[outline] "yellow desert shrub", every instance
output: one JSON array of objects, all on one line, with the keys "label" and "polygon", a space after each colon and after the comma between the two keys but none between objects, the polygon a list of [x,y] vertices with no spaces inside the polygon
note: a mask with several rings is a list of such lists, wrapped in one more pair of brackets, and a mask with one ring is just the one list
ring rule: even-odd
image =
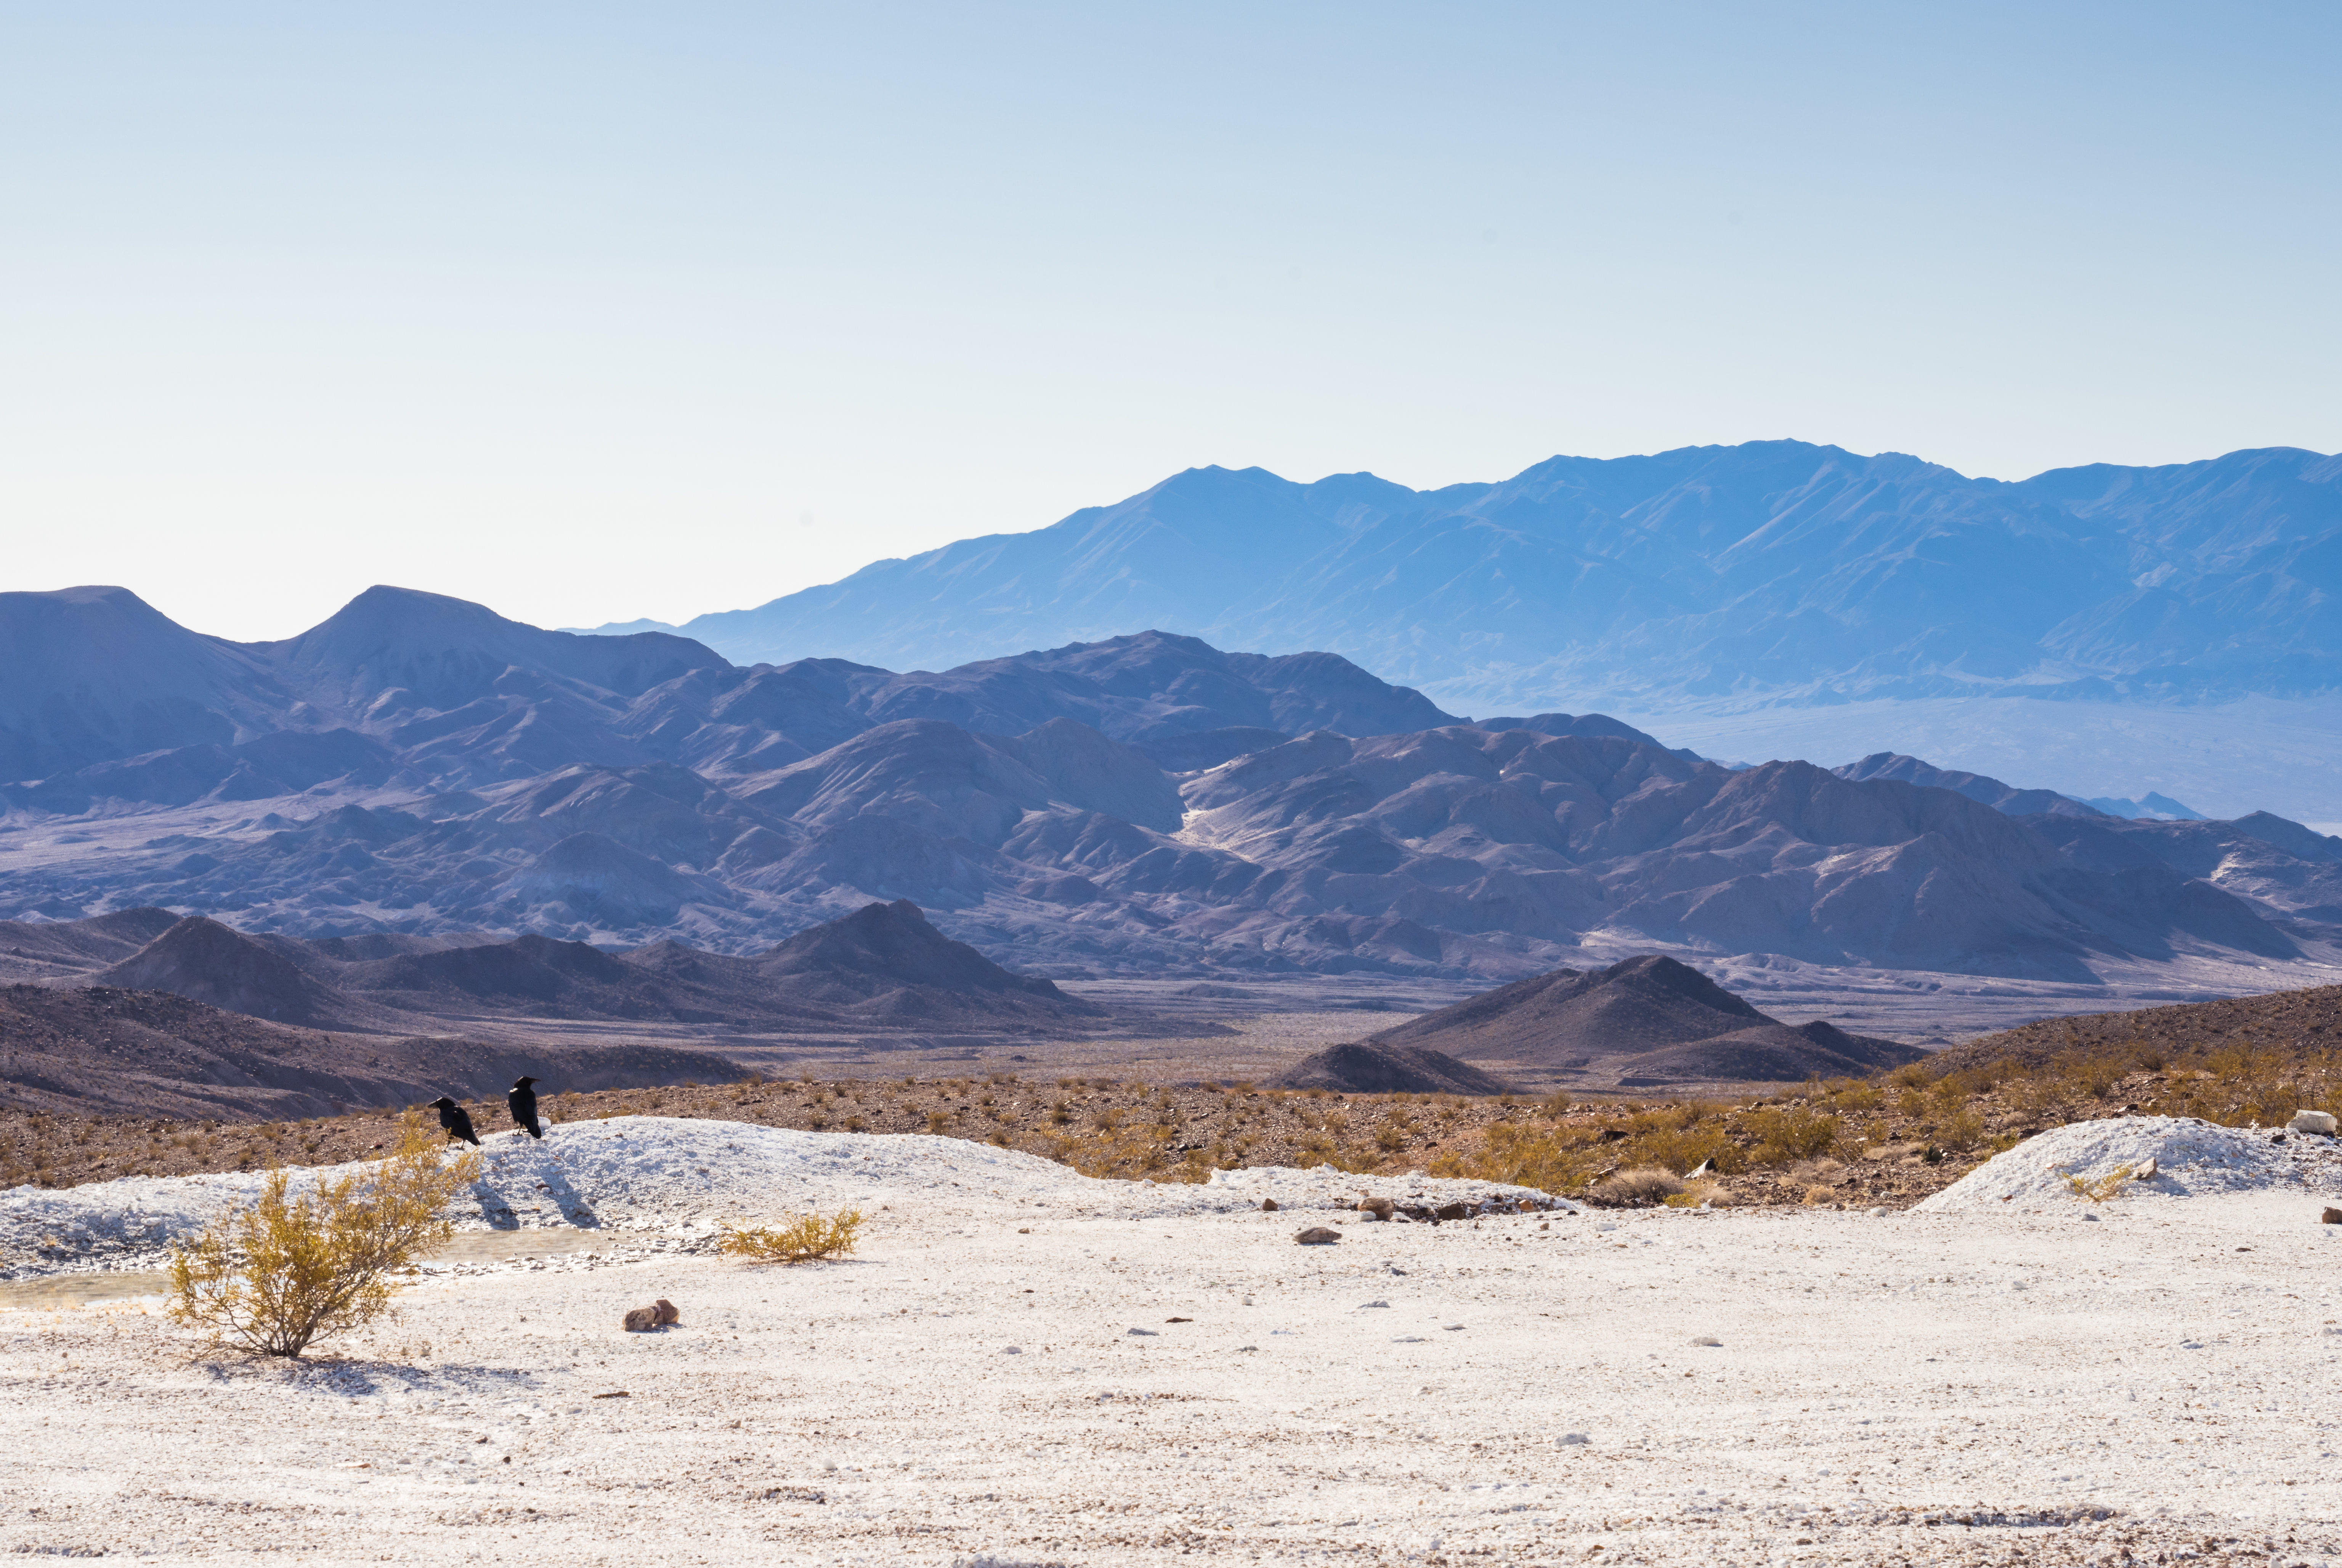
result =
[{"label": "yellow desert shrub", "polygon": [[859,1210],[847,1209],[828,1219],[812,1213],[781,1227],[741,1227],[726,1224],[719,1229],[719,1247],[724,1254],[759,1263],[794,1263],[851,1254],[856,1249],[858,1231],[866,1218]]},{"label": "yellow desert shrub", "polygon": [[1596,1183],[1589,1191],[1590,1199],[1609,1206],[1626,1207],[1652,1206],[1686,1193],[1686,1183],[1673,1173],[1660,1166],[1646,1165],[1623,1171]]},{"label": "yellow desert shrub", "polygon": [[455,1194],[479,1178],[477,1154],[444,1157],[435,1128],[426,1130],[418,1113],[410,1111],[400,1123],[395,1151],[369,1167],[294,1195],[286,1170],[272,1168],[254,1205],[220,1217],[189,1243],[171,1249],[168,1313],[175,1320],[265,1354],[296,1358],[316,1338],[355,1329],[380,1315],[391,1303],[390,1274],[447,1239],[453,1229],[444,1212]]},{"label": "yellow desert shrub", "polygon": [[1831,1098],[1839,1106],[1853,1112],[1873,1112],[1884,1103],[1884,1093],[1876,1083],[1852,1080],[1838,1080],[1833,1082]]},{"label": "yellow desert shrub", "polygon": [[[1933,1081],[1925,1097],[1906,1088],[1902,1108],[1907,1116],[1924,1113],[1937,1122],[1947,1146],[1982,1146],[1995,1138],[1968,1139],[1966,1134],[1986,1101],[2031,1124],[2052,1124],[2079,1116],[2106,1114],[2107,1100],[2128,1100],[2141,1114],[2190,1117],[2229,1125],[2281,1125],[2297,1108],[2342,1112],[2342,1075],[2331,1053],[2282,1049],[2239,1036],[2227,1041],[2171,1050],[2143,1039],[2077,1045],[2036,1060],[2000,1059],[1947,1073]],[[1892,1074],[1890,1082],[1926,1069],[1917,1063]]]},{"label": "yellow desert shrub", "polygon": [[1719,1122],[1679,1126],[1656,1126],[1630,1134],[1619,1153],[1638,1162],[1661,1166],[1680,1176],[1706,1164],[1716,1171],[1730,1174],[1745,1168],[1745,1155]]},{"label": "yellow desert shrub", "polygon": [[2105,1203],[2117,1196],[2136,1177],[2135,1166],[2126,1164],[2096,1178],[2087,1178],[2067,1173],[2066,1179],[2070,1189],[2077,1198],[2095,1203]]},{"label": "yellow desert shrub", "polygon": [[1567,1130],[1542,1130],[1506,1122],[1490,1126],[1476,1147],[1443,1154],[1431,1164],[1431,1174],[1445,1177],[1463,1177],[1532,1187],[1554,1193],[1575,1189],[1584,1183],[1599,1166],[1583,1138]]},{"label": "yellow desert shrub", "polygon": [[1192,1152],[1185,1154],[1171,1146],[1161,1130],[1114,1125],[1092,1132],[1052,1138],[1042,1153],[1084,1175],[1102,1179],[1145,1180],[1182,1183],[1208,1182],[1210,1171]]},{"label": "yellow desert shrub", "polygon": [[1662,1202],[1665,1206],[1695,1209],[1706,1206],[1731,1207],[1731,1199],[1720,1183],[1704,1177],[1686,1183],[1683,1191],[1663,1197]]},{"label": "yellow desert shrub", "polygon": [[1836,1143],[1841,1125],[1838,1118],[1810,1109],[1792,1106],[1761,1108],[1746,1117],[1746,1130],[1757,1139],[1757,1145],[1749,1157],[1760,1165],[1781,1165],[1826,1154]]},{"label": "yellow desert shrub", "polygon": [[1986,1141],[1987,1128],[1982,1116],[1973,1105],[1963,1105],[1947,1116],[1937,1124],[1937,1137],[1945,1147],[1958,1150],[1972,1150]]},{"label": "yellow desert shrub", "polygon": [[1723,1108],[1708,1102],[1689,1101],[1631,1114],[1621,1123],[1555,1126],[1539,1122],[1499,1122],[1487,1127],[1476,1144],[1439,1155],[1430,1174],[1522,1184],[1552,1193],[1576,1192],[1614,1172],[1655,1166],[1673,1177],[1684,1177],[1703,1165],[1726,1175],[1749,1168],[1750,1153],[1739,1144]]}]

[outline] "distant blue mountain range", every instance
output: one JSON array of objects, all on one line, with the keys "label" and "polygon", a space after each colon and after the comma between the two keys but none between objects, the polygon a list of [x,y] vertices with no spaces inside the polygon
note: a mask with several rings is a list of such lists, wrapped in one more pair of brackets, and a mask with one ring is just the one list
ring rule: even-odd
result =
[{"label": "distant blue mountain range", "polygon": [[1037,532],[970,539],[747,609],[702,615],[678,629],[742,664],[822,654],[899,668],[933,668],[1153,627],[1268,653],[1328,649],[1459,708],[1599,704],[1643,711],[1740,696],[1804,703],[1982,694],[2191,701],[2342,690],[2342,459],[2288,447],[2242,451],[2209,461],[2157,467],[2078,466],[2014,483],[1973,478],[1911,456],[1775,440],[1607,460],[1554,457],[1507,481],[1416,491],[1361,473],[1298,484],[1260,469],[1193,468],[1114,505],[1087,508]]}]

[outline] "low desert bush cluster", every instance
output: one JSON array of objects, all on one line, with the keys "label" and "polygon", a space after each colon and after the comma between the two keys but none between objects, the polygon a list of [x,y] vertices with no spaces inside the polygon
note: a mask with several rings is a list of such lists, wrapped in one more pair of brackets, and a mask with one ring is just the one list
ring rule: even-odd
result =
[{"label": "low desert bush cluster", "polygon": [[1607,1207],[1652,1207],[1686,1193],[1686,1184],[1677,1174],[1661,1166],[1646,1165],[1618,1173],[1596,1183],[1589,1191],[1588,1197]]},{"label": "low desert bush cluster", "polygon": [[[1546,1122],[1504,1122],[1489,1127],[1477,1145],[1446,1154],[1433,1164],[1433,1174],[1517,1183],[1556,1193],[1584,1193],[1605,1203],[1615,1189],[1620,1202],[1656,1202],[1683,1193],[1681,1181],[1695,1172],[1726,1176],[1808,1161],[1829,1151],[1842,1135],[1843,1121],[1826,1107],[1805,1103],[1731,1107],[1696,1101],[1560,1123],[1576,1109],[1559,1096],[1545,1106]],[[1656,1173],[1677,1182],[1674,1193],[1631,1196],[1603,1183],[1651,1185]]]},{"label": "low desert bush cluster", "polygon": [[479,1178],[478,1155],[445,1156],[436,1127],[426,1130],[418,1113],[402,1120],[395,1149],[371,1167],[293,1194],[285,1169],[270,1170],[256,1203],[215,1222],[192,1242],[171,1250],[168,1313],[176,1322],[210,1330],[216,1340],[274,1356],[298,1357],[316,1338],[353,1330],[381,1315],[391,1304],[391,1275],[448,1238],[453,1229],[445,1212],[456,1194]]},{"label": "low desert bush cluster", "polygon": [[2342,1113],[2342,1077],[2331,1054],[2279,1049],[2237,1038],[2179,1052],[2144,1038],[2117,1042],[2096,1042],[2030,1058],[2010,1057],[1967,1064],[1919,1063],[1898,1070],[1897,1075],[1919,1102],[1917,1117],[1927,1136],[1945,1148],[1965,1150],[2000,1144],[1990,1130],[1997,1123],[2037,1127],[2115,1114],[2187,1117],[2230,1126],[2281,1124],[2300,1108]]},{"label": "low desert bush cluster", "polygon": [[1637,1110],[1573,1104],[1565,1094],[1546,1103],[1542,1120],[1498,1122],[1474,1144],[1447,1153],[1433,1164],[1434,1174],[1515,1183],[1621,1204],[1698,1203],[1705,1187],[1668,1193],[1666,1180],[1761,1174],[1777,1201],[1843,1202],[1857,1190],[1878,1190],[1883,1170],[1925,1168],[1925,1176],[1882,1183],[1930,1188],[2033,1133],[2069,1121],[2124,1114],[2184,1116],[2229,1125],[2277,1125],[2301,1108],[2342,1113],[2342,1075],[2331,1056],[2229,1040],[2183,1050],[2139,1039],[2092,1042],[2066,1049],[1982,1060],[1922,1061],[1874,1079],[1812,1081],[1780,1097],[1732,1107],[1696,1100]]},{"label": "low desert bush cluster", "polygon": [[826,1220],[816,1213],[805,1215],[783,1226],[738,1227],[726,1224],[719,1230],[719,1249],[726,1255],[758,1263],[795,1263],[851,1254],[856,1249],[858,1232],[866,1218],[859,1210],[847,1209]]},{"label": "low desert bush cluster", "polygon": [[1164,1124],[1140,1125],[1115,1123],[1089,1132],[1046,1138],[1037,1152],[1093,1178],[1197,1183],[1207,1182],[1215,1166],[1212,1146],[1183,1150],[1175,1144],[1175,1129]]}]

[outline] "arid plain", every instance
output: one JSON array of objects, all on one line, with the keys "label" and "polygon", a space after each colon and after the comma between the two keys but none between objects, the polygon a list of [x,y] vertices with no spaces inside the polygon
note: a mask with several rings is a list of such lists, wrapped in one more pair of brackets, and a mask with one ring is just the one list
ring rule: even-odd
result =
[{"label": "arid plain", "polygon": [[[141,1299],[11,1298],[0,1311],[0,1365],[17,1453],[0,1485],[0,1535],[15,1552],[198,1562],[1150,1563],[1182,1560],[1444,1563],[2320,1563],[2342,1552],[2334,1415],[2317,1391],[2335,1364],[2334,1228],[2306,1188],[1929,1213],[1729,1211],[1497,1213],[1443,1225],[1361,1223],[1356,1193],[1498,1194],[1488,1186],[1256,1170],[1201,1188],[1087,1181],[1047,1162],[954,1140],[814,1134],[634,1117],[562,1128],[541,1148],[490,1139],[502,1189],[522,1199],[556,1164],[600,1201],[604,1234],[533,1228],[486,1236],[405,1290],[396,1323],[290,1367],[209,1352]],[[872,1216],[859,1253],[835,1263],[761,1269],[711,1255],[705,1236],[719,1217],[851,1203]],[[656,1295],[675,1301],[682,1321],[656,1335],[620,1333],[618,1313]],[[122,1185],[151,1216],[181,1213],[163,1183]],[[1330,1222],[1340,1243],[1296,1248],[1296,1229]]]}]

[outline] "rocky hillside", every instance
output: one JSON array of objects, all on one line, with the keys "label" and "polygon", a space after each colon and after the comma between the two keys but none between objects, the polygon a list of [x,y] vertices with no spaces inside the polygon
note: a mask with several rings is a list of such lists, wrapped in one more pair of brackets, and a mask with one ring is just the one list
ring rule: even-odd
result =
[{"label": "rocky hillside", "polygon": [[35,1113],[251,1121],[335,1114],[356,1107],[407,1106],[442,1094],[495,1095],[524,1072],[579,1089],[731,1080],[740,1071],[719,1054],[649,1045],[568,1046],[552,1054],[447,1035],[399,1036],[345,1034],[285,1027],[160,991],[0,985],[0,1104]]},{"label": "rocky hillside", "polygon": [[[1907,759],[1835,773],[1793,761],[1728,770],[1597,714],[1461,721],[1330,654],[1259,658],[1154,633],[906,675],[828,659],[742,669],[677,636],[598,639],[537,631],[449,599],[382,588],[302,638],[239,647],[184,633],[116,592],[0,596],[0,614],[72,641],[88,671],[50,659],[0,671],[16,755],[75,764],[0,786],[1,972],[29,979],[127,962],[175,915],[198,915],[246,934],[355,943],[334,962],[378,969],[302,973],[388,1007],[458,993],[624,1016],[736,1015],[692,990],[722,967],[872,903],[916,902],[945,934],[1028,975],[1384,972],[1502,981],[1651,950],[1931,977],[1976,975],[2089,989],[2109,974],[2217,973],[2253,984],[2324,953],[2342,928],[2342,844],[2265,814],[2234,822],[2130,822],[2066,805]],[[286,1020],[338,1017],[257,954],[240,975],[207,969],[223,1005],[249,992]],[[647,970],[595,979],[606,949],[650,949],[667,941],[696,954],[700,977]],[[102,915],[136,929],[85,932],[88,963],[55,952],[41,924]],[[176,987],[164,952],[115,978]]]}]

